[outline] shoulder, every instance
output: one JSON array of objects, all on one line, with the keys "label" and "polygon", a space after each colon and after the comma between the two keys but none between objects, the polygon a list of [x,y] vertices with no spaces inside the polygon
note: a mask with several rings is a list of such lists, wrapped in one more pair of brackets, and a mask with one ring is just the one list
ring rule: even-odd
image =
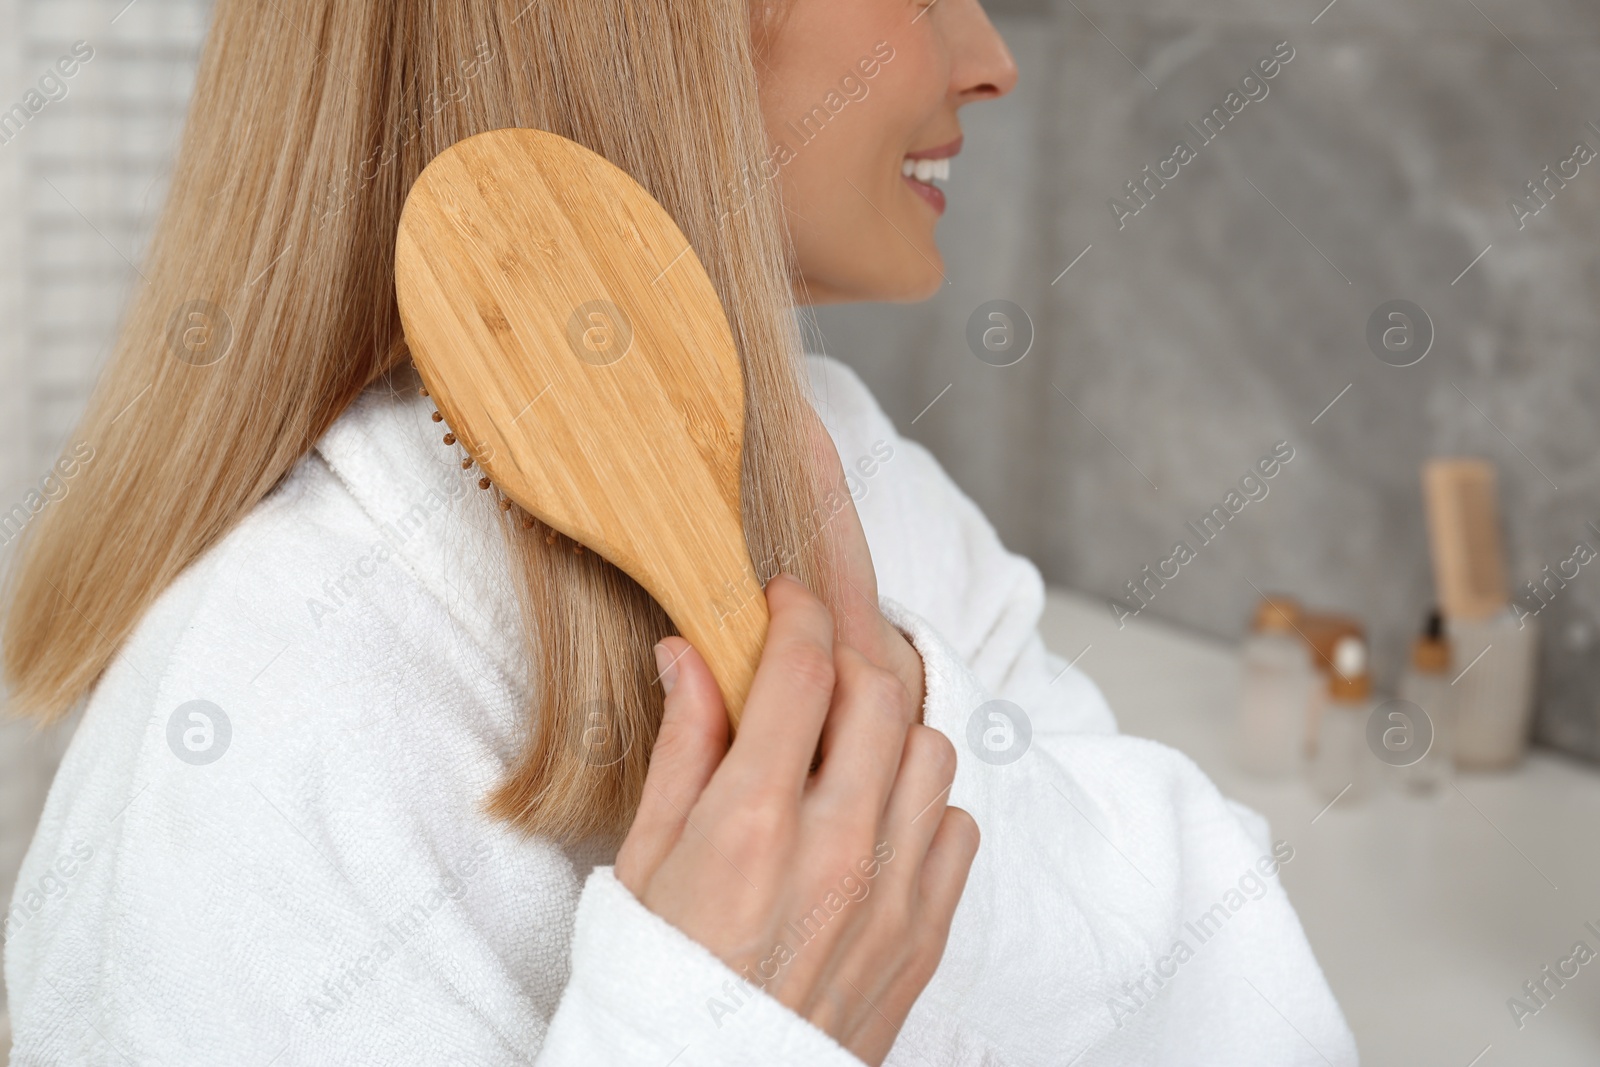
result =
[{"label": "shoulder", "polygon": [[[257,789],[279,788],[282,799],[317,818],[350,805],[376,809],[392,804],[394,819],[415,817],[397,810],[419,799],[436,806],[448,795],[472,794],[448,806],[467,812],[514,759],[524,692],[418,573],[414,562],[357,503],[319,455],[313,454],[205,560],[173,585],[171,605],[157,604],[147,624],[168,638],[148,648],[150,707],[139,757],[147,772],[186,783],[170,796],[197,799],[187,787],[195,765],[214,767],[211,778]],[[108,693],[101,714],[127,714]]]},{"label": "shoulder", "polygon": [[[430,697],[457,694],[451,709],[460,716],[485,701],[508,704],[524,698],[520,618],[493,509],[437,438],[427,402],[392,388],[373,387],[359,397],[280,484],[173,586],[174,615],[189,615],[166,655],[158,698],[171,703],[199,690],[237,691],[242,704],[260,701],[286,706],[320,705],[325,718],[346,707],[425,707]],[[495,742],[508,753],[515,740],[507,730]],[[165,628],[159,604],[150,624]]]},{"label": "shoulder", "polygon": [[[99,784],[114,779],[129,791],[206,767],[212,780],[248,765],[251,783],[280,782],[310,803],[334,803],[351,778],[335,769],[340,762],[370,789],[427,769],[489,787],[515,756],[527,687],[499,652],[511,639],[491,648],[482,634],[504,628],[517,635],[514,600],[497,603],[429,559],[440,543],[467,540],[452,530],[481,522],[468,505],[477,499],[436,481],[383,441],[384,421],[369,410],[347,413],[328,436],[360,443],[360,458],[343,473],[317,449],[306,455],[276,488],[171,583],[149,607],[91,696],[62,770],[63,803],[98,808],[127,802]],[[381,482],[383,476],[416,482],[409,495]],[[167,790],[168,797],[187,804],[186,790]],[[493,560],[479,560],[478,572],[493,570]],[[485,615],[475,627],[462,620]]]},{"label": "shoulder", "polygon": [[[400,543],[376,524],[318,453],[311,453],[277,488],[159,595],[91,696],[62,773],[67,780],[86,765],[117,766],[129,785],[174,779],[190,785],[196,767],[208,767],[211,780],[245,771],[256,786],[276,781],[313,803],[338,803],[352,772],[364,789],[401,782],[426,764],[436,773],[471,753],[470,779],[487,788],[515,755],[523,690],[424,580]],[[165,796],[192,802],[187,789],[168,789]],[[101,791],[91,788],[77,798],[82,803]]]},{"label": "shoulder", "polygon": [[[396,956],[396,945],[499,968],[501,929],[538,937],[538,959],[557,953],[577,889],[570,865],[552,844],[523,840],[487,815],[482,804],[515,755],[527,707],[499,663],[460,621],[463,607],[446,603],[416,549],[429,530],[386,532],[369,510],[389,499],[403,516],[412,502],[381,493],[362,498],[318,451],[306,456],[277,488],[160,595],[92,694],[54,785],[21,876],[27,885],[63,885],[7,919],[18,1035],[38,1045],[63,1010],[38,976],[59,974],[69,999],[99,1005],[118,1042],[133,1048],[167,1048],[160,1021],[140,1014],[138,990],[161,974],[177,974],[188,1003],[240,1013],[240,1033],[261,1037],[283,1012],[318,1025],[334,1004],[346,1020],[388,1008],[386,998],[353,994],[352,966],[372,971],[375,947]],[[389,967],[381,976],[442,1013],[471,1014],[420,978]],[[217,946],[271,940],[274,952],[245,959]],[[458,503],[447,495],[425,521],[443,529]],[[536,981],[521,963],[508,961],[516,981]]]}]

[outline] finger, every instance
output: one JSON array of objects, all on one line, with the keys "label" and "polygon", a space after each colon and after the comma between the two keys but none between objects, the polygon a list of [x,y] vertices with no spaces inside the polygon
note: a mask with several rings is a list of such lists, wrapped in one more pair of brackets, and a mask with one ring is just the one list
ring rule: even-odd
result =
[{"label": "finger", "polygon": [[797,797],[808,775],[835,686],[833,623],[827,608],[797,579],[782,573],[768,583],[766,593],[771,616],[762,655],[726,765],[729,774],[747,788],[792,790]]},{"label": "finger", "polygon": [[981,839],[979,828],[970,814],[961,808],[947,806],[922,865],[917,901],[922,917],[937,934],[941,947],[947,937],[953,914],[966,885]]},{"label": "finger", "polygon": [[836,645],[836,669],[838,673],[833,703],[822,731],[822,761],[811,794],[820,803],[841,812],[857,813],[873,818],[875,826],[882,825],[890,792],[898,775],[909,725],[905,689],[894,674],[873,666],[861,653],[841,643]]},{"label": "finger", "polygon": [[670,684],[660,729],[657,735],[639,808],[616,859],[615,876],[637,895],[679,839],[688,816],[727,751],[727,719],[719,687],[701,656],[682,637],[667,637],[658,646],[658,668],[663,685]]},{"label": "finger", "polygon": [[898,854],[906,857],[906,862],[891,865],[892,880],[908,885],[913,884],[936,832],[942,823],[956,766],[956,755],[953,745],[942,733],[929,727],[913,724],[908,727],[898,774],[890,795],[885,813],[885,835]]}]

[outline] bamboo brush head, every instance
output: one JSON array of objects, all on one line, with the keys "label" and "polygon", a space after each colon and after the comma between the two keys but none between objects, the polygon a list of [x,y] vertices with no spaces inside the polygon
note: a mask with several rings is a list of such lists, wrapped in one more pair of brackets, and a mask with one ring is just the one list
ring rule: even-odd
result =
[{"label": "bamboo brush head", "polygon": [[703,266],[670,216],[626,173],[573,141],[539,130],[505,129],[475,136],[452,147],[427,166],[408,197],[396,243],[396,287],[406,339],[426,388],[450,431],[443,440],[462,445],[490,483],[523,509],[623,569],[655,597],[716,675],[735,727],[765,637],[767,611],[743,536],[739,492],[744,419],[742,366],[723,309]]}]

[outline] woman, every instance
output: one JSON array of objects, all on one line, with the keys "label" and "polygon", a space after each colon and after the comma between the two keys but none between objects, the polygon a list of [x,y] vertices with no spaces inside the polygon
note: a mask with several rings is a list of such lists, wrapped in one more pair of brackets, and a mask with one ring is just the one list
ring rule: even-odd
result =
[{"label": "woman", "polygon": [[[7,914],[7,971],[19,1063],[730,1064],[1354,1063],[1350,1037],[1273,872],[1293,855],[1172,751],[1119,736],[1093,684],[1046,653],[1035,631],[1043,587],[922,449],[898,436],[859,381],[836,362],[799,359],[791,303],[927,297],[940,283],[937,170],[960,146],[959,108],[1009,91],[1016,71],[976,0],[450,0],[358,5],[332,0],[219,1],[169,202],[118,348],[79,435],[92,456],[37,526],[16,574],[3,648],[15,701],[48,717],[88,700]],[[734,742],[706,666],[638,587],[604,562],[478,492],[410,375],[392,292],[393,236],[406,191],[428,161],[459,138],[507,125],[549,129],[588,144],[636,176],[679,221],[720,290],[746,367],[749,412],[743,485],[747,535],[773,615],[766,649]]]}]

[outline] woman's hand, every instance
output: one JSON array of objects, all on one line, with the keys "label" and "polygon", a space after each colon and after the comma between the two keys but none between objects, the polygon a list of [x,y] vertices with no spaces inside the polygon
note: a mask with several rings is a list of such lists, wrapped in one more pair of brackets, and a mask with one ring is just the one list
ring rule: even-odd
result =
[{"label": "woman's hand", "polygon": [[[881,1063],[943,953],[952,916],[978,846],[978,827],[967,813],[944,803],[956,766],[954,747],[943,735],[914,721],[917,710],[899,677],[836,638],[831,613],[797,580],[782,574],[767,584],[770,629],[737,735],[730,748],[721,693],[702,658],[680,637],[662,641],[666,706],[638,815],[616,859],[616,875],[644,904],[869,1064]],[[808,774],[820,738],[822,757],[817,771]]]}]

